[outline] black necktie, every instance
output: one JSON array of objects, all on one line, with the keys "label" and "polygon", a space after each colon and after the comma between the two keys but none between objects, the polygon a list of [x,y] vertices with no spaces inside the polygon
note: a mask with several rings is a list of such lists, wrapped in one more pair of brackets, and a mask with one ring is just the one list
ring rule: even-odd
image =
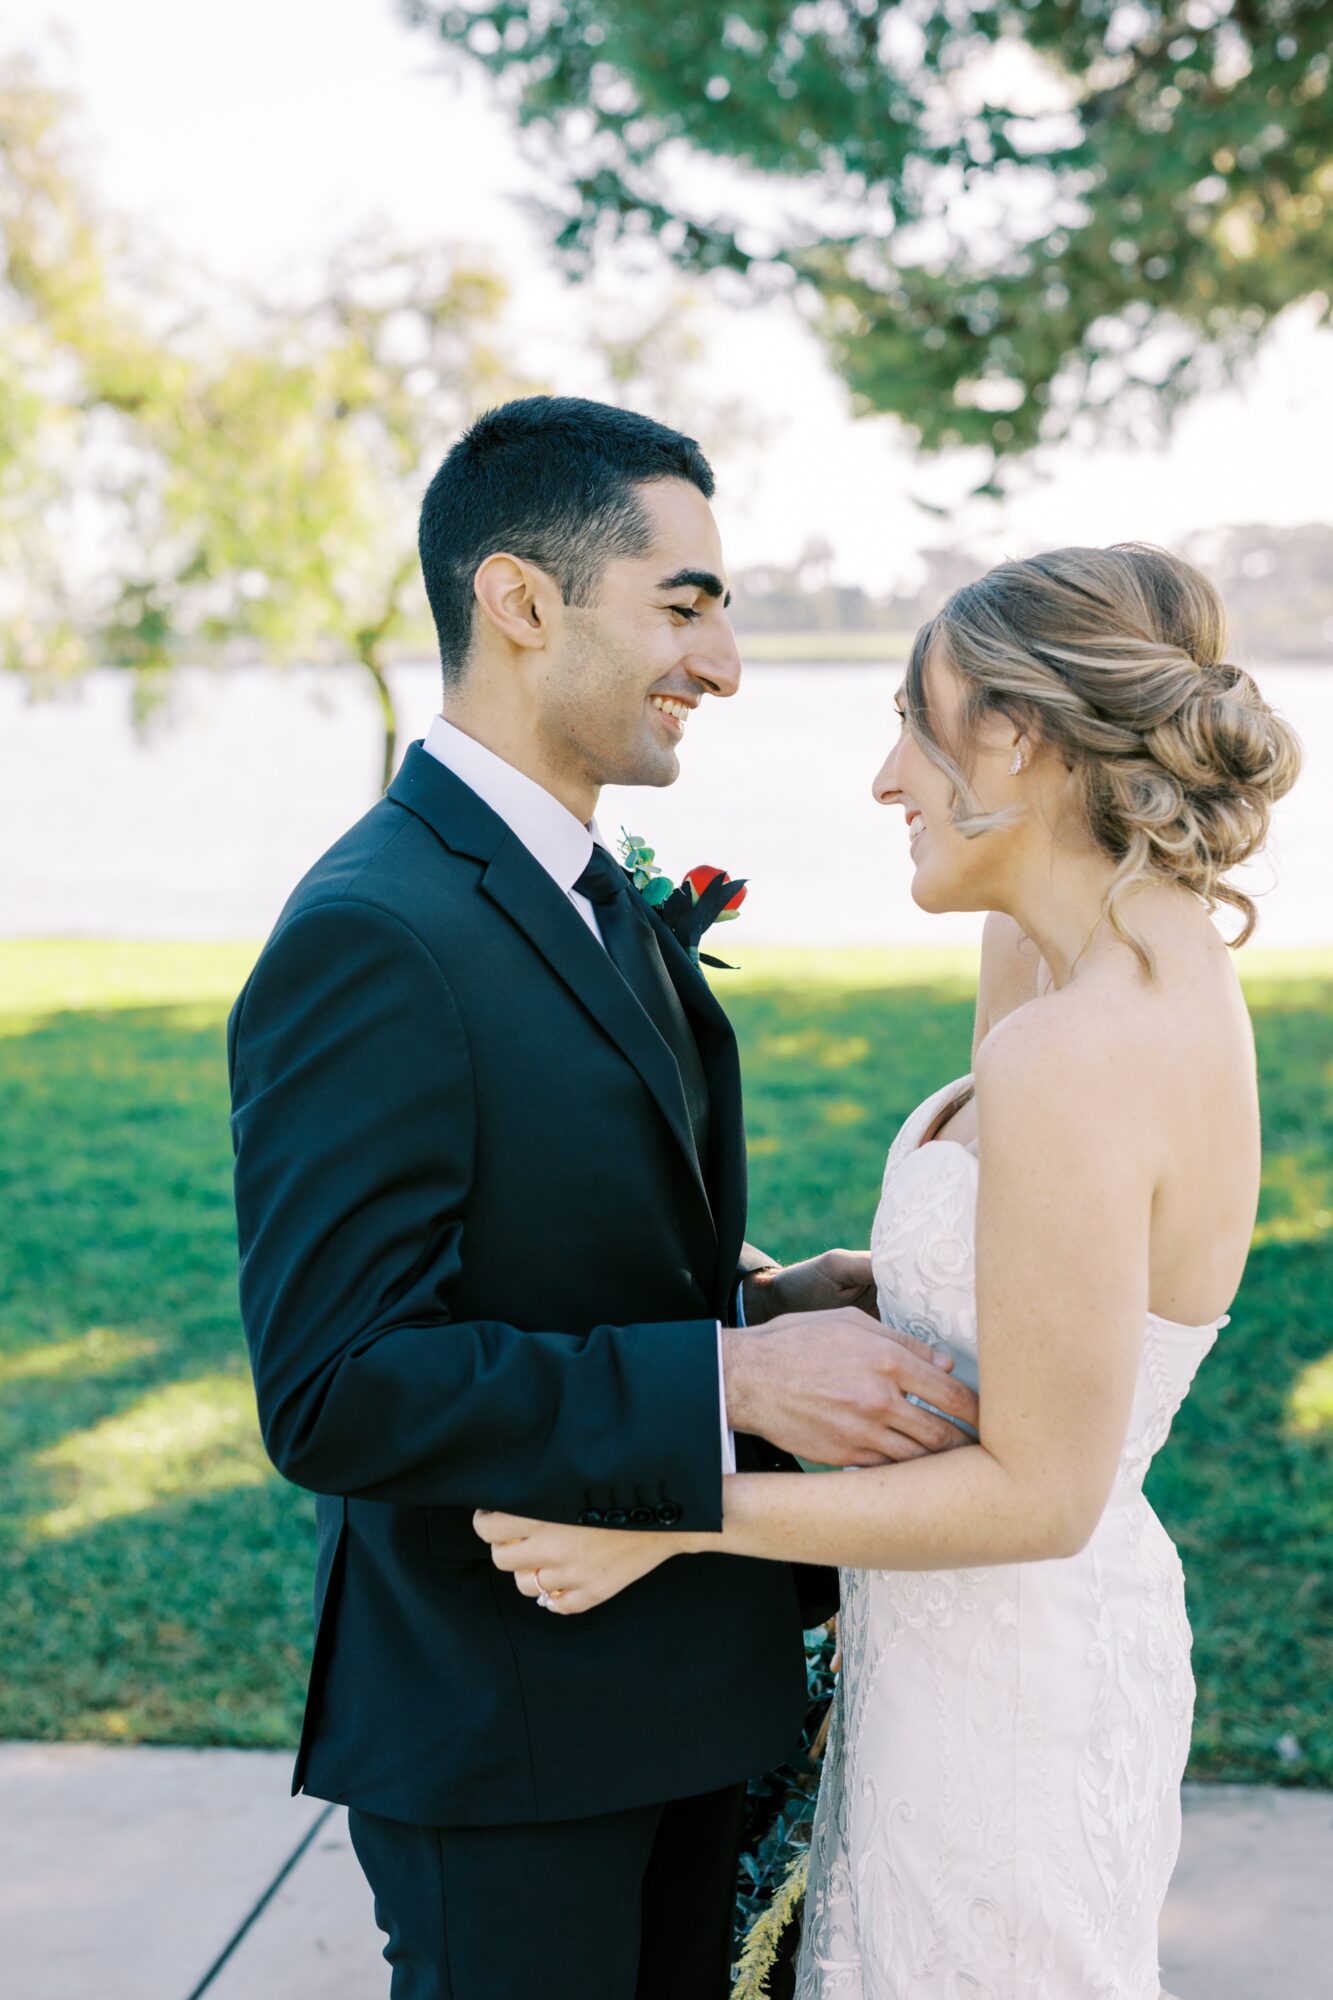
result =
[{"label": "black necktie", "polygon": [[676,1059],[701,1167],[708,1157],[708,1092],[696,1041],[665,965],[651,919],[640,906],[625,873],[606,849],[594,842],[592,857],[572,888],[594,904],[603,941],[611,959]]}]

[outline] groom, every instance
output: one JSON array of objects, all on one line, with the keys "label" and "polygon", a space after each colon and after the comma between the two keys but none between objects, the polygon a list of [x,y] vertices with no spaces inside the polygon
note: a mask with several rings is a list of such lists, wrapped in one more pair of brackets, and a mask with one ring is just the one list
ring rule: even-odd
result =
[{"label": "groom", "polygon": [[838,1251],[782,1271],[745,1243],[745,1160],[736,1042],[706,982],[601,845],[592,819],[603,784],[670,784],[703,696],[730,697],[740,681],[707,464],[694,442],[644,417],[574,399],[530,398],[490,412],[452,450],[425,495],[419,545],[444,668],[444,707],[381,801],[324,856],[294,892],[232,1013],[229,1030],[242,1304],[266,1446],[280,1471],[317,1494],[316,1644],[293,1786],[345,1804],[393,1969],[393,2000],[724,2000],[745,1778],[791,1753],[805,1710],[801,1627],[832,1609],[830,1578],[764,1562],[674,1562],[586,1618],[554,1618],[497,1574],[471,1525],[474,1508],[638,1530],[719,1526],[724,1470],[812,1460],[869,1464],[938,1442],[938,1422],[905,1399],[914,1390],[967,1418],[970,1396],[867,1317],[868,1259]]}]

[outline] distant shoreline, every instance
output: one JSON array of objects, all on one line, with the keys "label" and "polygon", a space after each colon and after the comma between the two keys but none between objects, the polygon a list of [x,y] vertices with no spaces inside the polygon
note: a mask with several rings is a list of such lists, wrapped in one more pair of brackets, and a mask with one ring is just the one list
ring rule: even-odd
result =
[{"label": "distant shoreline", "polygon": [[748,631],[737,629],[735,635],[743,660],[759,663],[846,664],[888,664],[906,661],[915,635],[908,631]]},{"label": "distant shoreline", "polygon": [[[736,631],[736,639],[743,661],[755,664],[849,665],[901,664],[908,659],[915,634],[909,631]],[[1322,669],[1333,667],[1333,651],[1312,644],[1297,651],[1264,651],[1237,640],[1229,657],[1261,674],[1268,667],[1300,667]]]},{"label": "distant shoreline", "polygon": [[[907,660],[915,634],[905,631],[737,631],[735,637],[745,664],[856,666],[899,665]],[[339,658],[311,659],[280,663],[247,653],[210,661],[204,658],[182,661],[179,667],[224,674],[229,670],[349,670],[359,674],[363,671],[356,660]],[[1333,669],[1333,650],[1322,650],[1313,645],[1298,651],[1263,651],[1239,642],[1231,649],[1231,658],[1261,674],[1267,668]],[[436,662],[417,646],[389,653],[389,669],[436,668]],[[55,696],[78,688],[79,680],[46,691]],[[103,664],[91,671],[125,674],[127,670]]]}]

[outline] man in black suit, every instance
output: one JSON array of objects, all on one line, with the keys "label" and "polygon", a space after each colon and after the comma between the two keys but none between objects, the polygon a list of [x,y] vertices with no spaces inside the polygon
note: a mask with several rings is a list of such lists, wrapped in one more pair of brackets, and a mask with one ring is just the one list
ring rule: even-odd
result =
[{"label": "man in black suit", "polygon": [[242,1306],[265,1442],[280,1471],[317,1494],[316,1641],[294,1787],[346,1804],[393,1968],[393,2000],[723,2000],[744,1779],[790,1753],[804,1714],[801,1626],[823,1611],[786,1565],[703,1558],[670,1564],[585,1618],[554,1618],[495,1571],[471,1521],[475,1508],[614,1527],[719,1527],[723,1468],[815,1460],[869,1463],[941,1444],[949,1428],[906,1398],[955,1386],[866,1315],[868,1259],[840,1251],[782,1271],[745,1243],[745,1159],[736,1042],[705,979],[600,845],[592,821],[602,784],[670,784],[685,723],[704,695],[731,696],[740,681],[707,465],[695,443],[641,416],[571,399],[531,398],[489,413],[460,440],[433,479],[421,512],[421,558],[444,665],[445,707],[381,801],[320,860],[290,898],[233,1012],[229,1030]]}]

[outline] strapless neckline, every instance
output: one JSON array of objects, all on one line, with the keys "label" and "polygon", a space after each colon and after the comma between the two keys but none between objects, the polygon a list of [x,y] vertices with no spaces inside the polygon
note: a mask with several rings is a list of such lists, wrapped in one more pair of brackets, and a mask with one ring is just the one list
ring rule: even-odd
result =
[{"label": "strapless neckline", "polygon": [[[907,1120],[902,1133],[904,1139],[915,1129],[928,1131],[946,1110],[951,1117],[974,1082],[974,1072],[969,1072],[934,1092]],[[1145,1317],[1158,1328],[1188,1336],[1216,1335],[1230,1323],[1230,1314],[1224,1313],[1213,1319],[1198,1323],[1179,1322],[1148,1308]],[[947,1137],[922,1140],[915,1139],[903,1149],[899,1161],[926,1155],[934,1148],[947,1148],[959,1153],[979,1168],[979,1157],[970,1145]]]}]

